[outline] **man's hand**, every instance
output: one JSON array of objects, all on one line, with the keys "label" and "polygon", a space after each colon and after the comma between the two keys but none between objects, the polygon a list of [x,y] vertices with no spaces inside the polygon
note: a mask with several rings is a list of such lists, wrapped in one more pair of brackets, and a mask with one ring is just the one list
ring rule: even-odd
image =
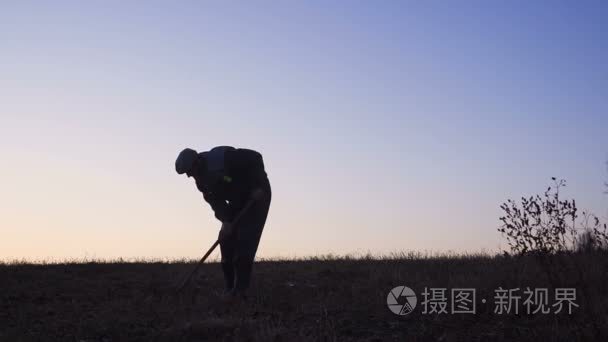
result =
[{"label": "man's hand", "polygon": [[229,238],[232,234],[233,232],[233,228],[231,224],[227,222],[224,222],[219,233],[218,240],[220,241],[224,241]]}]

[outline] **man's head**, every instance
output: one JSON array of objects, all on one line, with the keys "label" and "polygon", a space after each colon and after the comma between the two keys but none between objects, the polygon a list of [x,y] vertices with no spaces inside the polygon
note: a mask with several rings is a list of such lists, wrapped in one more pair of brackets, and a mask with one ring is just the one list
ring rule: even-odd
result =
[{"label": "man's head", "polygon": [[175,165],[176,171],[178,174],[182,174],[186,173],[189,177],[194,176],[199,172],[198,154],[194,149],[187,148],[181,151],[176,160]]}]

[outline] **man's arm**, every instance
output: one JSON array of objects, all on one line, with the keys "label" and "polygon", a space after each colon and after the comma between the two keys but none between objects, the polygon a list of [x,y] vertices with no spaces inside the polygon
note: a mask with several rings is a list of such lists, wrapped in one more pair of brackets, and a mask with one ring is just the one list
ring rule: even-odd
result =
[{"label": "man's arm", "polygon": [[203,196],[205,200],[209,203],[214,212],[215,217],[222,222],[229,222],[232,216],[230,211],[232,211],[230,207],[224,200],[217,198],[210,192],[203,192]]}]

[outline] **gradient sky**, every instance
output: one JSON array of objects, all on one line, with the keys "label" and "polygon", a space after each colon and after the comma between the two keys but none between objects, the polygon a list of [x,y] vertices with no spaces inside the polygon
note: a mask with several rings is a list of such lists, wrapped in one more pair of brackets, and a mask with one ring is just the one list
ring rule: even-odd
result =
[{"label": "gradient sky", "polygon": [[504,244],[497,230],[500,204],[507,199],[542,192],[554,176],[568,180],[565,196],[577,198],[577,205],[605,216],[608,196],[602,194],[608,150],[608,4],[604,1],[451,1],[257,1],[253,2],[199,1],[4,1],[0,5],[0,259],[60,260],[66,258],[198,258],[216,239],[219,225],[191,179],[175,174],[174,159],[184,146],[203,151],[220,144],[251,148],[262,152],[273,189],[273,202],[260,247],[259,256],[303,256],[322,253],[386,253],[405,250],[438,251],[496,251]]}]

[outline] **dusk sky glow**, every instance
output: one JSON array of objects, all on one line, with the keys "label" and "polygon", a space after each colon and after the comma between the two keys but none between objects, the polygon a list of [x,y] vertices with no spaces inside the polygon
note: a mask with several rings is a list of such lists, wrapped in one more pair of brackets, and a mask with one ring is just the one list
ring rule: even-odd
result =
[{"label": "dusk sky glow", "polygon": [[15,1],[0,4],[0,151],[2,158],[0,177],[0,259],[60,260],[74,258],[197,258],[213,243],[220,225],[191,180],[174,172],[175,157],[186,146],[202,151],[221,144],[255,149],[263,154],[274,196],[258,255],[262,257],[405,251],[497,251],[505,245],[498,231],[501,202],[545,191],[552,176],[568,180],[564,195],[604,218],[608,212],[608,196],[603,194],[608,154],[608,2],[492,1],[384,1],[281,1],[229,2],[215,1],[61,1],[43,2]]}]

